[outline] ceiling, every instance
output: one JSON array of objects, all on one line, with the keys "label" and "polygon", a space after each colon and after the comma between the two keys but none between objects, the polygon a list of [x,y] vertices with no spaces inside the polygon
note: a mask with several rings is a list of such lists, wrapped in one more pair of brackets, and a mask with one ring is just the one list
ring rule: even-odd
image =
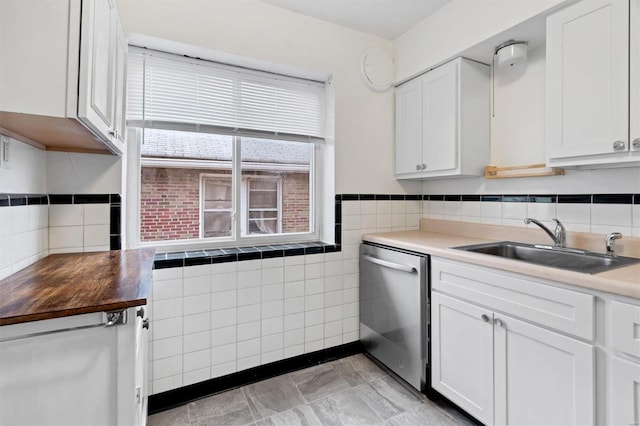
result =
[{"label": "ceiling", "polygon": [[302,14],[391,40],[393,40],[451,0],[260,0],[266,3]]}]

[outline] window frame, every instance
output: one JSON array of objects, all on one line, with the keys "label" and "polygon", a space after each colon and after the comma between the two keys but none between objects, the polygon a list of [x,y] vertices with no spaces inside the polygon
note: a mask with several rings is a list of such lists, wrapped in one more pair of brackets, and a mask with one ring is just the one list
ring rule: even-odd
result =
[{"label": "window frame", "polygon": [[[220,237],[176,240],[150,241],[142,241],[140,233],[141,191],[141,171],[142,165],[141,146],[143,138],[144,128],[128,128],[128,135],[127,139],[128,149],[127,174],[135,179],[127,178],[130,186],[128,193],[134,195],[128,199],[135,199],[135,205],[128,215],[127,221],[131,230],[127,234],[128,247],[132,246],[137,248],[154,247],[160,252],[182,251],[207,249],[294,243],[320,240],[321,231],[320,226],[321,221],[319,204],[321,196],[322,189],[318,187],[319,171],[323,169],[322,155],[318,155],[324,145],[312,143],[309,174],[310,205],[309,216],[311,231],[285,234],[257,234],[241,237],[241,220],[236,220],[240,206],[242,194],[242,184],[237,181],[242,179],[241,170],[241,140],[244,136],[233,136],[232,177],[232,184],[234,189],[232,221],[232,235],[228,237]],[[202,203],[201,195],[198,203]],[[176,163],[182,162],[177,159]]]},{"label": "window frame", "polygon": [[[341,243],[335,239],[341,228],[334,209],[336,188],[336,124],[336,91],[332,73],[310,68],[303,68],[245,56],[231,54],[206,47],[181,43],[137,33],[129,33],[129,47],[154,50],[171,54],[196,58],[248,69],[320,82],[324,82],[325,97],[325,133],[324,142],[314,144],[313,154],[314,158],[310,184],[313,191],[313,209],[309,218],[314,220],[315,235],[301,235],[287,234],[279,243],[314,241],[320,240],[329,243]],[[142,129],[128,126],[126,132],[126,154],[122,158],[124,174],[122,181],[123,214],[121,219],[122,239],[122,249],[129,249],[148,247],[155,248],[158,253],[196,249],[233,247],[245,243],[233,241],[212,243],[208,241],[190,241],[179,243],[162,243],[154,242],[140,243],[140,191],[141,187],[140,152],[140,144]],[[254,244],[269,244],[266,239]]]},{"label": "window frame", "polygon": [[204,237],[204,217],[206,212],[229,211],[231,216],[232,224],[230,237],[233,237],[234,227],[233,228],[234,205],[234,201],[232,196],[230,209],[205,209],[206,180],[209,179],[227,177],[225,178],[230,178],[232,190],[233,188],[233,180],[232,175],[216,173],[200,173],[199,178],[200,182],[199,185],[200,189],[199,194],[199,215],[200,219],[199,228],[199,239],[221,239],[226,237]]},{"label": "window frame", "polygon": [[[247,210],[241,209],[241,217],[240,222],[245,225],[245,235],[252,235],[250,234],[246,234],[249,231],[251,218],[250,217],[251,209],[250,205],[251,201],[250,197],[251,193],[251,182],[261,180],[272,180],[276,182],[276,206],[275,210],[277,215],[276,218],[276,234],[282,234],[283,205],[282,202],[282,177],[266,176],[253,176],[242,179],[242,198],[240,204],[241,208],[244,204]],[[269,210],[265,209],[254,209],[261,211],[274,211],[274,209]],[[241,231],[240,235],[243,235],[241,226]]]}]

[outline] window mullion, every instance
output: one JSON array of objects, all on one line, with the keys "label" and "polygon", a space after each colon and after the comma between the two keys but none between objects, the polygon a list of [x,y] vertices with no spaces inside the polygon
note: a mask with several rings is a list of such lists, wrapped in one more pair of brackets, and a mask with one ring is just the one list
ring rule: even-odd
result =
[{"label": "window mullion", "polygon": [[242,238],[241,231],[241,224],[243,215],[242,212],[242,190],[241,186],[242,182],[241,157],[241,142],[239,136],[233,136],[233,143],[232,166],[233,204],[233,211],[232,215],[233,221],[233,238],[237,241]]}]

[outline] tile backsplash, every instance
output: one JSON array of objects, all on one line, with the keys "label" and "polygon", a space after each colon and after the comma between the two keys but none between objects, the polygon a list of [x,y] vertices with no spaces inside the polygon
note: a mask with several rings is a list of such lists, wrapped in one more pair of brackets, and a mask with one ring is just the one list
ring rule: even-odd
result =
[{"label": "tile backsplash", "polygon": [[21,194],[0,194],[0,280],[26,267],[49,254],[48,249],[48,203],[46,195],[34,194],[27,195]]},{"label": "tile backsplash", "polygon": [[[343,194],[335,196],[336,234],[336,252],[309,254],[298,248],[285,249],[282,257],[242,260],[239,254],[226,258],[206,256],[190,258],[190,253],[171,253],[157,257],[162,268],[154,270],[153,294],[149,304],[151,312],[150,389],[155,394],[282,359],[359,340],[359,246],[363,233],[418,230],[421,217],[521,226],[526,226],[522,220],[529,215],[547,223],[557,216],[570,230],[596,232],[602,229],[638,232],[640,225],[640,196],[624,195],[464,195],[442,194],[427,195]],[[628,213],[629,221],[607,225],[621,217],[626,220]]]},{"label": "tile backsplash", "polygon": [[76,252],[106,251],[120,248],[120,194],[0,194],[0,280],[26,267],[50,254]]},{"label": "tile backsplash", "polygon": [[48,196],[50,201],[49,212],[49,250],[51,254],[62,253],[107,251],[120,248],[120,196],[116,194],[52,194]]}]

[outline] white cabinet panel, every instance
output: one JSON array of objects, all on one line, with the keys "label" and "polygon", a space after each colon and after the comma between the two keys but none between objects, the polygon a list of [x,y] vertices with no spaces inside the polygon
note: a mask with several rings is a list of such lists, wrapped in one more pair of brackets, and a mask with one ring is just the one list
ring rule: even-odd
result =
[{"label": "white cabinet panel", "polygon": [[630,5],[630,132],[631,150],[634,152],[640,152],[640,0],[631,0]]},{"label": "white cabinet panel", "polygon": [[493,328],[491,324],[492,312],[438,293],[432,293],[431,308],[432,334],[432,387],[438,391],[470,414],[486,424],[493,424]]},{"label": "white cabinet panel", "polygon": [[[583,0],[549,16],[547,22],[547,155],[549,165],[570,165],[612,163],[640,159],[629,155],[629,90],[630,86],[629,63],[629,0]],[[632,80],[639,78],[631,76]]]},{"label": "white cabinet panel", "polygon": [[611,393],[608,398],[610,403],[609,412],[611,417],[610,424],[615,425],[635,425],[640,424],[640,364],[629,361],[613,356],[611,359]]},{"label": "white cabinet panel", "polygon": [[83,2],[82,22],[89,25],[82,25],[81,40],[80,73],[79,90],[78,117],[92,129],[102,135],[109,137],[113,124],[114,97],[115,31],[115,13],[113,5],[110,0],[92,0]]},{"label": "white cabinet panel", "polygon": [[451,176],[482,176],[484,168],[489,162],[490,139],[489,120],[489,66],[462,58],[457,58],[426,73],[400,86],[396,92],[396,179],[418,179]]},{"label": "white cabinet panel", "polygon": [[611,304],[611,312],[612,326],[611,328],[612,338],[613,349],[635,357],[640,358],[640,301],[638,305],[613,301]]},{"label": "white cabinet panel", "polygon": [[573,425],[595,424],[595,387],[594,346],[579,341],[518,320],[503,314],[495,314],[495,416],[496,424],[523,425],[548,425],[552,424]]},{"label": "white cabinet panel", "polygon": [[[117,327],[68,331],[42,336],[24,338],[0,343],[0,425],[96,425],[117,424],[116,402],[117,398],[117,364],[118,358]],[[81,316],[85,320],[70,326],[83,326],[100,323],[100,318],[92,314]],[[14,329],[25,328],[20,325],[3,326],[3,339]],[[55,319],[48,322],[62,322]]]},{"label": "white cabinet panel", "polygon": [[485,306],[583,338],[593,341],[594,333],[594,295],[568,290],[545,284],[525,276],[453,261],[432,258],[432,288]]},{"label": "white cabinet panel", "polygon": [[72,316],[40,321],[36,321],[0,327],[0,425],[146,425],[147,401],[146,397],[147,341],[148,331],[142,327],[142,317],[136,316],[137,308],[130,308],[125,312],[126,324],[105,327],[106,314],[98,313]]},{"label": "white cabinet panel", "polygon": [[62,150],[110,151],[119,154],[123,152],[121,140],[123,135],[124,121],[114,119],[114,114],[124,115],[124,93],[126,40],[123,33],[118,32],[119,20],[115,0],[1,0],[0,5],[0,39],[9,42],[0,44],[0,55],[3,59],[0,77],[0,126],[19,138]]},{"label": "white cabinet panel", "polygon": [[415,79],[401,86],[396,92],[396,173],[413,173],[420,169],[422,154],[422,79]]},{"label": "white cabinet panel", "polygon": [[124,143],[126,131],[126,73],[127,69],[126,64],[126,55],[128,50],[127,39],[122,27],[118,22],[117,27],[115,50],[115,86],[114,123],[114,137],[119,144]]},{"label": "white cabinet panel", "polygon": [[458,88],[459,62],[453,61],[425,74],[423,81],[423,117],[424,121],[423,134],[423,144],[422,163],[426,165],[425,170],[429,172],[436,171],[455,170],[457,166],[457,141],[458,101]]}]

